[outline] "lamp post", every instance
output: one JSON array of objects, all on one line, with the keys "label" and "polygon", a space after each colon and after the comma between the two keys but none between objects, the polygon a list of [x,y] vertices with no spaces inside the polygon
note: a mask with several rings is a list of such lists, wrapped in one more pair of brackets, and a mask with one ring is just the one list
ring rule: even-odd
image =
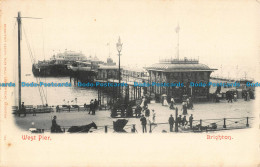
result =
[{"label": "lamp post", "polygon": [[122,45],[123,45],[121,42],[120,38],[119,36],[118,43],[116,45],[118,53],[119,59],[119,70],[118,74],[119,84],[119,93],[118,97],[120,98],[121,93],[120,88],[121,79],[120,64],[120,57],[121,55],[120,54],[122,49]]}]

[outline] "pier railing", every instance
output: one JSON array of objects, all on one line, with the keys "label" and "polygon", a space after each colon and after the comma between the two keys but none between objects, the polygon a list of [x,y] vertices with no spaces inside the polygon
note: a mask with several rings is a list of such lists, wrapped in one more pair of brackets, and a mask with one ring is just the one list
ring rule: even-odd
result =
[{"label": "pier railing", "polygon": [[[243,117],[239,118],[234,118],[212,119],[207,119],[193,120],[191,125],[189,121],[184,123],[178,123],[177,131],[175,127],[176,125],[175,123],[172,130],[172,132],[182,132],[182,133],[189,132],[200,132],[217,131],[226,130],[241,129],[248,128],[252,127],[254,117]],[[156,133],[160,132],[164,133],[171,132],[170,130],[170,126],[168,122],[163,122],[159,123],[148,123],[146,126],[147,129],[147,133]],[[114,130],[114,125],[100,125],[102,126],[97,126],[97,129],[91,128],[89,132],[90,133],[118,133],[120,132]],[[142,133],[142,127],[141,125],[137,126],[135,125],[137,124],[130,124],[124,126],[122,133]],[[61,126],[61,128],[63,132],[67,132],[68,130],[71,126]],[[50,129],[42,129],[37,133],[50,132]],[[79,133],[84,133],[82,132],[76,132]]]}]

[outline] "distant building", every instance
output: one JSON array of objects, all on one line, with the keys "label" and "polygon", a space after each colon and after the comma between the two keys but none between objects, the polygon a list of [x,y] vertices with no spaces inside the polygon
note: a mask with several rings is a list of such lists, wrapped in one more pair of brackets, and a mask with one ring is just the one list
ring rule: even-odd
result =
[{"label": "distant building", "polygon": [[55,61],[55,64],[63,64],[68,62],[81,61],[86,60],[86,58],[84,54],[80,52],[68,51],[66,50],[65,52],[56,54],[57,55],[53,55],[50,60],[53,61]]},{"label": "distant building", "polygon": [[[118,79],[118,77],[119,67],[115,64],[117,63],[114,63],[112,58],[108,57],[110,58],[107,58],[107,62],[99,65],[98,70],[98,72],[97,79],[100,80],[117,79]],[[121,66],[121,70],[123,70],[122,68]]]},{"label": "distant building", "polygon": [[160,62],[152,65],[146,68],[149,74],[149,80],[150,84],[155,83],[183,83],[183,87],[170,87],[172,86],[167,87],[153,86],[149,88],[150,93],[154,93],[156,98],[160,99],[161,95],[166,94],[169,101],[171,97],[178,101],[182,101],[183,95],[192,96],[196,100],[204,100],[208,99],[209,95],[209,87],[191,87],[189,82],[198,83],[208,83],[210,78],[210,74],[217,69],[212,69],[207,66],[208,65],[200,64],[198,60],[193,60],[185,58],[183,60],[177,59],[168,59],[160,60]]}]

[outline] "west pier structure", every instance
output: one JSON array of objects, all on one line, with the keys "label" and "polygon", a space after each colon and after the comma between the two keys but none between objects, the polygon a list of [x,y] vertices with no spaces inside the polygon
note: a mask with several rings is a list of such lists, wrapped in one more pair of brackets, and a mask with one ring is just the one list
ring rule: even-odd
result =
[{"label": "west pier structure", "polygon": [[163,87],[153,86],[148,88],[150,93],[150,94],[154,94],[157,101],[160,101],[161,96],[166,93],[168,101],[172,97],[177,101],[182,101],[183,96],[186,95],[192,97],[196,102],[201,100],[205,101],[209,99],[209,86],[203,87],[191,87],[189,82],[198,83],[209,83],[211,73],[216,69],[209,68],[207,65],[199,63],[199,60],[191,59],[183,58],[185,59],[164,59],[159,61],[159,63],[154,64],[145,68],[149,74],[149,83],[152,84],[153,82],[158,83],[183,83],[183,87]]}]

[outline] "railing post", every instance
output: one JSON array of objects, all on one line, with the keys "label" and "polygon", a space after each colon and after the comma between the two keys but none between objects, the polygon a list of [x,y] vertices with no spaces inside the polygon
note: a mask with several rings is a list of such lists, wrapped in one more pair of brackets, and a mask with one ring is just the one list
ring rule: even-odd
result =
[{"label": "railing post", "polygon": [[226,128],[226,118],[224,118],[224,123],[223,128]]},{"label": "railing post", "polygon": [[201,130],[202,124],[202,119],[200,119],[200,125],[199,130]]},{"label": "railing post", "polygon": [[105,133],[107,133],[107,126],[105,126]]},{"label": "railing post", "polygon": [[134,123],[133,125],[132,132],[135,133],[136,132],[135,125]]},{"label": "railing post", "polygon": [[152,124],[150,122],[150,128],[149,133],[152,133]]},{"label": "railing post", "polygon": [[178,118],[178,108],[176,106],[175,119],[175,132],[178,132],[178,123],[179,125]]},{"label": "railing post", "polygon": [[246,127],[249,127],[249,118],[247,116],[247,122]]}]

